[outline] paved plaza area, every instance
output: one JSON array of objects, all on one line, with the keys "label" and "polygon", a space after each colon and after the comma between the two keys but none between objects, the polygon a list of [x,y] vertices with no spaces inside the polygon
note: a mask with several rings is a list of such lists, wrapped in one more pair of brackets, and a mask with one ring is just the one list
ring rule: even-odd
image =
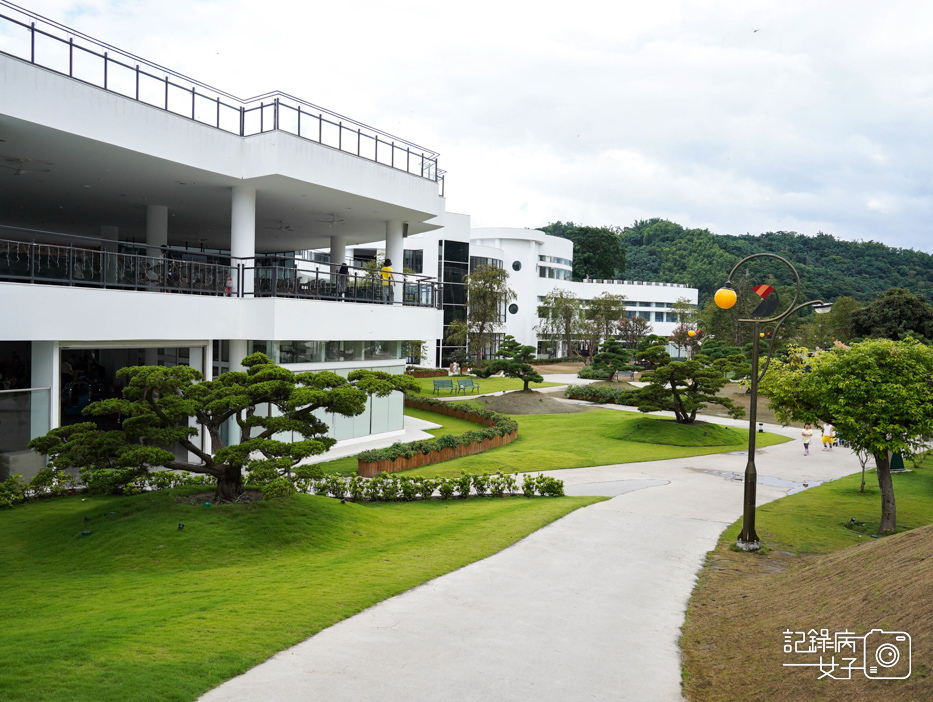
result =
[{"label": "paved plaza area", "polygon": [[[568,495],[608,495],[612,499],[575,511],[499,553],[381,603],[285,651],[201,697],[206,702],[342,701],[457,701],[681,700],[679,635],[688,601],[705,556],[725,527],[742,515],[744,452],[680,459],[556,471],[550,474],[564,480]],[[857,458],[850,450],[814,451],[804,458],[798,430],[769,426],[765,429],[794,437],[794,441],[758,451],[759,504],[809,485],[859,471]],[[703,417],[724,424],[743,426],[741,421]]]}]

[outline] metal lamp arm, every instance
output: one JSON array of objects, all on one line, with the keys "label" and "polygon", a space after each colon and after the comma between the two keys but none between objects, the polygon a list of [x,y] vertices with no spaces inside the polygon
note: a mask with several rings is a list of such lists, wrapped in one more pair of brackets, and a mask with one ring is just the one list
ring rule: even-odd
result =
[{"label": "metal lamp arm", "polygon": [[761,382],[769,366],[773,353],[775,344],[777,340],[777,333],[783,323],[790,315],[810,306],[823,304],[822,300],[814,300],[799,305],[789,310],[779,317],[779,321],[772,331],[772,337],[770,341],[766,359],[763,367],[758,377],[758,382]]}]

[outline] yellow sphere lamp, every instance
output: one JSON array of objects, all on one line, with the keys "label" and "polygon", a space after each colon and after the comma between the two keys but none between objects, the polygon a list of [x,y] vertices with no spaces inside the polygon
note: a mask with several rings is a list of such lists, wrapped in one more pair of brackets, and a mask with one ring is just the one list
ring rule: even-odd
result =
[{"label": "yellow sphere lamp", "polygon": [[688,332],[687,333],[690,338],[692,338],[696,336],[696,332],[693,330],[688,330]]},{"label": "yellow sphere lamp", "polygon": [[727,283],[724,287],[719,289],[714,296],[714,301],[717,306],[722,309],[730,309],[737,303],[737,295],[734,289],[732,288],[731,283]]}]

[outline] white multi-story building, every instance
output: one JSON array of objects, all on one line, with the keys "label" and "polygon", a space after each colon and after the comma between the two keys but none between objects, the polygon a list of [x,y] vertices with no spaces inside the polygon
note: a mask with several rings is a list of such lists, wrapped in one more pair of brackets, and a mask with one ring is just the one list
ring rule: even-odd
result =
[{"label": "white multi-story building", "polygon": [[[490,228],[470,229],[468,216],[446,214],[444,228],[411,237],[405,243],[408,259],[421,261],[420,271],[443,282],[444,329],[454,319],[463,319],[467,302],[462,278],[481,264],[503,267],[509,274],[509,287],[515,291],[517,297],[505,307],[503,320],[497,332],[499,337],[509,333],[523,344],[537,347],[539,357],[547,355],[546,347],[555,345],[540,334],[538,308],[548,294],[559,288],[586,302],[604,293],[624,296],[627,315],[644,317],[651,325],[650,333],[669,336],[678,324],[671,307],[680,300],[696,307],[698,290],[679,284],[616,280],[578,282],[572,280],[573,245],[570,240],[545,234],[539,230],[515,228]],[[429,341],[429,352],[425,361],[428,365],[446,365],[447,355],[453,348],[444,344],[445,334],[441,333]],[[559,356],[567,351],[558,348],[554,351]]]},{"label": "white multi-story building", "polygon": [[[212,377],[233,368],[254,349],[295,370],[375,368],[400,373],[406,364],[405,339],[435,337],[442,322],[440,287],[431,276],[398,276],[388,292],[369,271],[351,268],[345,278],[338,274],[347,248],[380,239],[401,272],[405,237],[439,228],[444,218],[443,178],[434,152],[284,94],[270,93],[247,101],[239,99],[30,14],[4,7],[0,15],[0,370],[0,448],[7,471],[29,474],[37,468],[24,443],[52,427],[80,419],[80,409],[93,399],[118,392],[115,370],[126,365],[187,363]],[[403,423],[402,397],[374,398],[364,416],[326,418],[337,439],[400,431]],[[300,251],[327,249],[331,265],[301,260]]]},{"label": "white multi-story building", "polygon": [[[51,427],[82,420],[81,409],[95,399],[119,394],[118,368],[141,364],[190,364],[209,378],[240,367],[242,358],[259,349],[292,370],[333,370],[342,374],[361,367],[401,373],[407,361],[406,340],[427,342],[426,365],[446,365],[445,327],[466,312],[464,277],[482,263],[506,268],[518,297],[507,308],[500,330],[528,345],[539,344],[537,305],[557,286],[587,301],[604,292],[626,295],[631,313],[647,317],[656,333],[668,335],[675,325],[668,309],[680,297],[696,304],[697,290],[658,283],[572,282],[572,242],[531,229],[471,229],[469,216],[444,212],[443,177],[434,152],[285,94],[270,93],[245,101],[127,54],[33,14],[5,6],[0,13],[0,473],[32,474],[42,465],[25,444]],[[372,398],[363,416],[323,416],[337,440],[396,433],[403,429],[402,397]],[[391,259],[397,282],[387,288],[364,264],[378,254]]]}]

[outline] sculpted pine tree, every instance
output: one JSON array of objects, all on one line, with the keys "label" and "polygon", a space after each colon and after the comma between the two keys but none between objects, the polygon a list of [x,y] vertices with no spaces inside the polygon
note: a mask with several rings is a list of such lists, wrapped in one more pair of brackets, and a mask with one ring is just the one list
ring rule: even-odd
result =
[{"label": "sculpted pine tree", "polygon": [[676,422],[684,424],[695,422],[698,411],[710,404],[717,404],[726,408],[730,417],[737,418],[744,416],[744,410],[729,399],[716,395],[728,382],[725,372],[747,372],[748,365],[743,356],[733,356],[729,358],[713,360],[702,354],[685,361],[673,361],[657,344],[646,351],[652,359],[654,370],[644,373],[640,379],[650,384],[640,390],[637,396],[639,412],[674,411]]},{"label": "sculpted pine tree", "polygon": [[[86,416],[122,415],[122,429],[105,431],[90,422],[58,428],[30,442],[30,448],[49,456],[49,466],[55,469],[78,468],[87,482],[123,486],[156,467],[210,475],[217,480],[216,501],[234,500],[243,490],[244,471],[269,478],[290,471],[304,458],[326,452],[336,441],[326,435],[329,427],[313,413],[318,409],[351,417],[364,412],[368,395],[385,396],[394,391],[416,390],[417,385],[411,377],[366,370],[352,371],[346,379],[330,371],[295,373],[275,364],[266,355],[256,352],[242,361],[248,371],[226,373],[212,381],[203,381],[200,372],[187,366],[146,366],[123,368],[117,374],[128,381],[121,398],[92,403],[83,411]],[[239,443],[225,447],[220,428],[231,419],[239,430]],[[180,445],[194,460],[180,460],[168,447]],[[196,440],[199,431],[192,423],[199,425],[210,439],[208,448]],[[302,437],[294,442],[275,437],[290,434]],[[266,411],[266,406],[275,407],[275,412]]]},{"label": "sculpted pine tree", "polygon": [[534,347],[520,344],[510,335],[506,335],[496,354],[501,357],[488,363],[483,369],[475,371],[475,374],[481,377],[486,377],[502,371],[505,376],[520,379],[524,382],[523,392],[530,392],[529,383],[534,382],[539,383],[543,382],[543,378],[529,362],[534,359],[535,353]]},{"label": "sculpted pine tree", "polygon": [[597,369],[601,369],[609,372],[609,382],[614,380],[616,373],[627,370],[635,370],[639,368],[628,364],[633,352],[622,347],[621,343],[614,338],[610,337],[604,341],[599,352],[593,358],[592,366]]},{"label": "sculpted pine tree", "polygon": [[874,456],[882,501],[882,509],[879,533],[890,533],[896,529],[896,504],[890,466],[889,451],[908,457],[926,449],[925,439],[933,433],[933,349],[913,340],[900,341],[874,339],[843,348],[835,348],[808,358],[805,366],[796,358],[789,358],[787,363],[773,362],[759,388],[760,392],[768,397],[771,407],[782,422],[797,421],[814,424],[829,422],[835,427],[837,436],[857,452],[867,452]]}]

